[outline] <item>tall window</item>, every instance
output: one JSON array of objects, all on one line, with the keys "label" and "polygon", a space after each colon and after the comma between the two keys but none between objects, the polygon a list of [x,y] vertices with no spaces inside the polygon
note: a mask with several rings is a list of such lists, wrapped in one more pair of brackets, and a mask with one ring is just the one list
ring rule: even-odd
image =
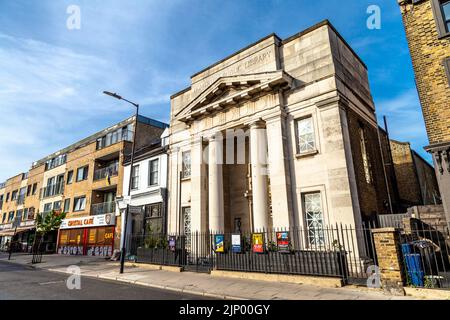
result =
[{"label": "tall window", "polygon": [[432,5],[435,18],[436,25],[438,30],[439,37],[445,37],[450,35],[450,0],[432,0]]},{"label": "tall window", "polygon": [[370,184],[373,182],[370,159],[369,155],[367,151],[367,142],[364,129],[362,126],[359,129],[360,140],[360,144],[362,159],[365,177],[367,183]]},{"label": "tall window", "polygon": [[53,207],[53,203],[48,203],[44,205],[44,210],[42,211],[46,212],[50,212],[51,211]]},{"label": "tall window", "polygon": [[183,208],[182,209],[183,223],[183,227],[184,235],[186,236],[185,245],[186,243],[186,248],[189,252],[191,245],[191,207],[185,207]]},{"label": "tall window", "polygon": [[306,221],[308,237],[308,241],[310,245],[325,245],[324,228],[324,221],[323,216],[321,196],[320,191],[315,193],[307,193],[303,194],[303,204],[306,217]]},{"label": "tall window", "polygon": [[3,225],[6,221],[7,214],[8,213],[4,212],[2,218],[2,223]]},{"label": "tall window", "polygon": [[55,210],[60,210],[61,208],[61,201],[56,201],[55,203],[54,201],[53,208]]},{"label": "tall window", "polygon": [[9,212],[8,221],[9,222],[13,221],[14,217],[14,211],[10,211],[12,212]]},{"label": "tall window", "polygon": [[84,166],[86,167],[79,168],[77,171],[77,182],[85,180],[87,180],[88,176],[88,170],[89,166]]},{"label": "tall window", "polygon": [[162,228],[162,204],[160,203],[155,203],[157,204],[146,205],[145,208],[145,233],[160,233],[163,231]]},{"label": "tall window", "polygon": [[73,170],[72,170],[68,172],[67,179],[67,183],[68,185],[72,183],[73,183]]},{"label": "tall window", "polygon": [[188,151],[182,153],[182,178],[189,178],[191,175],[191,155],[190,151]]},{"label": "tall window", "polygon": [[316,147],[314,131],[313,119],[312,117],[309,117],[297,120],[297,129],[298,151],[299,154],[303,154],[311,152],[316,150]]},{"label": "tall window", "polygon": [[133,166],[132,170],[131,187],[134,190],[138,189],[139,185],[139,165],[135,165],[137,166]]},{"label": "tall window", "polygon": [[17,200],[18,194],[18,190],[16,190],[12,192],[11,199],[13,201]]},{"label": "tall window", "polygon": [[64,212],[66,213],[70,211],[70,199],[65,199],[64,202]]},{"label": "tall window", "polygon": [[86,197],[84,196],[82,197],[78,197],[74,199],[74,207],[73,211],[76,212],[83,211],[85,210],[86,202]]},{"label": "tall window", "polygon": [[32,195],[35,195],[37,190],[37,183],[34,183],[32,187]]},{"label": "tall window", "polygon": [[149,185],[152,186],[158,185],[159,181],[159,160],[158,159],[150,161],[149,166]]},{"label": "tall window", "polygon": [[23,210],[17,210],[16,214],[16,218],[21,221],[22,220]]}]

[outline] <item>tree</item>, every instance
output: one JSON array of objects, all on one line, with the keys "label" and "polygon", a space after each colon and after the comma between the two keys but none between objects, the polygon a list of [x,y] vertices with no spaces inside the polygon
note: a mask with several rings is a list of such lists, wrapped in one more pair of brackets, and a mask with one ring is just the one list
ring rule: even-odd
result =
[{"label": "tree", "polygon": [[52,210],[52,211],[44,216],[44,218],[42,214],[38,214],[37,216],[36,223],[36,232],[43,238],[46,234],[59,228],[61,224],[63,219],[65,219],[66,215],[66,213],[60,211]]},{"label": "tree", "polygon": [[66,217],[66,213],[57,210],[53,210],[49,213],[45,214],[38,214],[36,218],[36,235],[34,239],[33,252],[39,252],[41,249],[41,245],[43,238],[44,240],[45,235],[52,231],[59,229],[63,219]]}]

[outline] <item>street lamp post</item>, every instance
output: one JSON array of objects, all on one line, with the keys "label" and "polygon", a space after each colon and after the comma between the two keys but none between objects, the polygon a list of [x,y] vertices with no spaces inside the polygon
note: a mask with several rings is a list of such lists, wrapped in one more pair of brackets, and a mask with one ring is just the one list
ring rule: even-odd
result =
[{"label": "street lamp post", "polygon": [[124,270],[124,266],[126,251],[126,237],[129,211],[131,199],[131,191],[132,177],[134,162],[134,157],[136,140],[138,119],[139,113],[139,105],[126,99],[115,93],[107,92],[109,91],[104,91],[103,93],[119,100],[122,100],[128,102],[136,108],[135,119],[134,131],[133,135],[132,146],[130,170],[128,189],[128,196],[129,198],[127,204],[125,215],[125,219],[123,239],[123,243],[121,252],[120,263],[120,273],[123,274]]}]

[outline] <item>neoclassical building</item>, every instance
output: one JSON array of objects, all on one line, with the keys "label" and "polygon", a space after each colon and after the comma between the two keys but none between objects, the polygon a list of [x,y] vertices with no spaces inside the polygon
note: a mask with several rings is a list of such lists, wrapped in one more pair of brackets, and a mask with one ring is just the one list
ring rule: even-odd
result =
[{"label": "neoclassical building", "polygon": [[[255,231],[264,229],[297,227],[320,230],[320,226],[340,223],[355,226],[374,220],[377,214],[388,212],[389,193],[387,188],[374,105],[370,91],[366,66],[327,20],[284,40],[274,33],[191,76],[191,86],[171,96],[171,109],[168,186],[169,190],[168,231],[172,233],[213,230],[222,232]],[[320,231],[313,231],[309,236],[320,238]]]}]

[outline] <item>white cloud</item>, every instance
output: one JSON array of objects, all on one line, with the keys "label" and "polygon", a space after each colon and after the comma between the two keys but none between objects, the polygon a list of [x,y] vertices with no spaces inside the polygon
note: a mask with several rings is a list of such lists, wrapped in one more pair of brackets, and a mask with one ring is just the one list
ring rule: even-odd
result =
[{"label": "white cloud", "polygon": [[[423,114],[417,92],[415,87],[389,99],[383,100],[376,102],[378,116],[386,115],[388,119],[388,125],[390,133],[390,137],[393,139],[405,142],[411,142],[412,147],[424,157],[428,160],[430,160],[430,156],[422,148],[428,145],[427,134],[424,122]],[[382,123],[382,119],[380,118],[380,123]]]},{"label": "white cloud", "polygon": [[114,78],[124,79],[123,73],[117,68],[113,70],[109,68],[110,62],[97,57],[78,53],[72,50],[52,45],[44,42],[13,37],[5,34],[0,34],[0,113],[2,117],[2,133],[0,137],[0,181],[5,179],[29,168],[32,162],[47,154],[55,151],[65,143],[71,143],[70,138],[74,128],[83,128],[83,121],[95,114],[100,116],[117,109],[117,105],[106,99],[100,100],[100,86],[108,84],[114,87]]}]

